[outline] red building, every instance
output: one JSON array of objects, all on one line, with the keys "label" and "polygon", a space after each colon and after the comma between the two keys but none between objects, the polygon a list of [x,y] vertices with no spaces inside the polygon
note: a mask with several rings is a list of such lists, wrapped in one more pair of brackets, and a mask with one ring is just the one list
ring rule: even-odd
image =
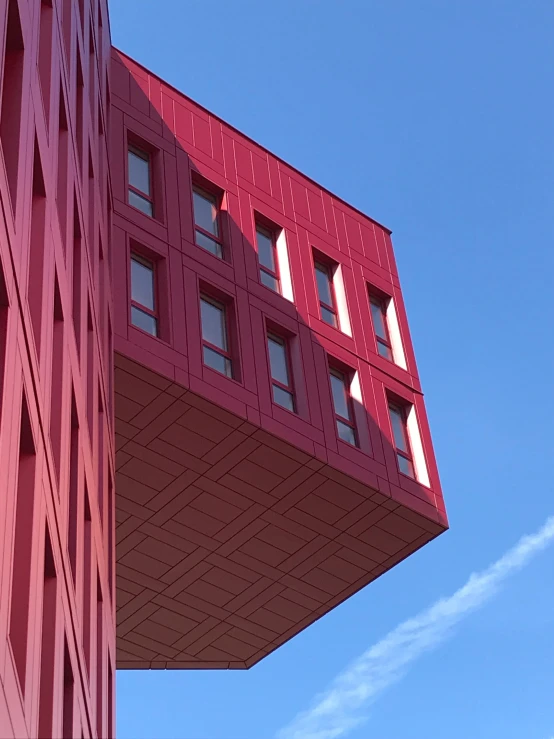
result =
[{"label": "red building", "polygon": [[0,736],[5,737],[114,736],[114,668],[248,668],[445,529],[447,522],[389,232],[110,47],[106,0],[7,0],[0,10],[0,151],[0,383]]}]

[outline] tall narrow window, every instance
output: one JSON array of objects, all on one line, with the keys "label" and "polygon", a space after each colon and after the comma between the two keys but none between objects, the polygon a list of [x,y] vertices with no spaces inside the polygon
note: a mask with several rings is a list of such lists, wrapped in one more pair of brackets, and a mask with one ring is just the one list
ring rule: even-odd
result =
[{"label": "tall narrow window", "polygon": [[149,216],[153,216],[154,210],[152,192],[152,184],[151,157],[149,153],[137,148],[133,146],[129,146],[128,151],[128,194],[129,204],[140,210]]},{"label": "tall narrow window", "polygon": [[395,403],[389,403],[389,412],[398,465],[400,472],[410,477],[415,478],[413,459],[409,438],[407,426],[407,409]]},{"label": "tall narrow window", "polygon": [[287,340],[269,332],[268,337],[268,349],[270,364],[273,402],[285,408],[290,411],[295,412],[295,399],[292,378],[289,347]]},{"label": "tall narrow window", "polygon": [[153,263],[136,254],[131,254],[131,318],[132,324],[154,336],[158,336],[158,322],[156,302],[155,275],[155,267]]},{"label": "tall narrow window", "polygon": [[322,320],[334,327],[338,328],[339,324],[333,282],[333,271],[331,266],[318,261],[316,261],[314,265],[320,308],[320,313]]},{"label": "tall narrow window", "polygon": [[383,357],[392,361],[393,355],[387,319],[387,302],[386,298],[374,294],[370,294],[370,302],[371,312],[378,353]]},{"label": "tall narrow window", "polygon": [[219,258],[223,258],[223,248],[221,230],[220,208],[219,205],[220,198],[197,187],[193,187],[193,198],[195,229],[195,240],[197,245],[205,249]]},{"label": "tall narrow window", "polygon": [[263,284],[278,293],[281,293],[278,259],[275,233],[262,226],[256,225],[256,234],[258,257],[260,272],[260,279]]},{"label": "tall narrow window", "polygon": [[232,360],[230,351],[227,308],[224,304],[205,295],[201,295],[201,316],[204,364],[222,373],[229,377],[233,376]]},{"label": "tall narrow window", "polygon": [[350,391],[350,384],[346,374],[334,368],[330,368],[330,380],[338,435],[340,439],[354,446],[357,446],[357,437]]}]

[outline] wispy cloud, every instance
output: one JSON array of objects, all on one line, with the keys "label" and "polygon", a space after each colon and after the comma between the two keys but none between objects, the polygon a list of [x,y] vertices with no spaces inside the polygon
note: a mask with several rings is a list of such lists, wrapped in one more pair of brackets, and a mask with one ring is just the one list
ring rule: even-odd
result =
[{"label": "wispy cloud", "polygon": [[326,692],[316,697],[311,708],[300,714],[286,727],[278,732],[277,739],[335,739],[346,734],[367,718],[359,712],[387,688],[402,678],[413,661],[442,642],[460,620],[481,606],[495,594],[504,580],[528,564],[534,556],[554,542],[554,515],[534,534],[522,537],[516,545],[485,570],[471,574],[466,583],[449,597],[440,599],[416,616],[403,622],[363,654],[332,682]]}]

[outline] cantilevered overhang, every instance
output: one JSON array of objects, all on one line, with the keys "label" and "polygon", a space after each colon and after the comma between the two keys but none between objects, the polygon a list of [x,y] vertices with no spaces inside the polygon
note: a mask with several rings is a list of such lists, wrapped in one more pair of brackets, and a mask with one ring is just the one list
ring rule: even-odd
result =
[{"label": "cantilevered overhang", "polygon": [[116,500],[117,542],[117,668],[188,668],[241,669],[248,668],[447,528],[433,521],[189,391],[121,355],[116,355],[115,405],[117,457]]}]

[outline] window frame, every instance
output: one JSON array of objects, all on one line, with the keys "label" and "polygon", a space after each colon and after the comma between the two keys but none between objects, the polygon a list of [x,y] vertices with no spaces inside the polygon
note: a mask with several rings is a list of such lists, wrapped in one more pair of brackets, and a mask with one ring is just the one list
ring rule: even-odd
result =
[{"label": "window frame", "polygon": [[[214,192],[193,181],[191,193],[192,201],[192,209],[194,233],[194,242],[197,247],[223,261],[225,257],[225,247],[223,237],[223,233],[221,213],[222,195]],[[196,223],[194,203],[194,195],[195,193],[206,200],[214,203],[216,210],[216,219],[219,236],[217,237]],[[197,230],[220,247],[219,248],[219,254],[214,254],[197,242],[196,235]]]},{"label": "window frame", "polygon": [[[389,420],[393,445],[396,456],[396,461],[399,473],[410,479],[417,481],[416,471],[412,447],[408,427],[408,415],[410,408],[405,404],[392,399],[388,399]],[[394,429],[392,421],[392,412],[397,414],[401,421],[401,427],[407,451],[402,450],[397,447],[394,433]],[[411,470],[411,474],[407,474],[400,469],[398,457],[401,457],[408,462]]]},{"label": "window frame", "polygon": [[[339,440],[356,448],[359,448],[359,437],[355,417],[353,400],[350,387],[351,383],[350,373],[331,364],[329,366],[329,379],[333,411],[335,418],[335,431]],[[345,390],[347,406],[351,419],[345,418],[336,411],[333,394],[331,376],[334,376],[342,381]],[[338,430],[338,423],[339,421],[352,429],[355,443],[353,445],[340,437]]]},{"label": "window frame", "polygon": [[[127,204],[148,217],[154,218],[155,214],[155,203],[153,194],[154,190],[153,167],[153,156],[151,152],[138,146],[131,141],[127,141]],[[129,157],[129,153],[131,153],[147,162],[148,166],[148,171],[149,185],[152,195],[150,195],[132,185],[130,181],[129,165],[128,161]],[[129,191],[134,192],[137,196],[150,203],[152,212],[151,214],[146,213],[131,203],[129,197]]]},{"label": "window frame", "polygon": [[[389,303],[391,298],[387,296],[381,295],[370,289],[369,294],[370,309],[373,331],[377,346],[377,352],[379,356],[391,362],[395,363],[394,353],[389,329],[387,313]],[[378,307],[381,313],[386,338],[380,337],[377,333],[373,316],[372,305]],[[379,352],[379,345],[386,347],[389,353],[385,356]]]},{"label": "window frame", "polygon": [[[157,266],[155,261],[143,256],[138,252],[131,250],[129,262],[130,278],[130,324],[135,328],[142,331],[151,337],[160,338],[160,321],[158,291],[158,283]],[[134,261],[151,270],[152,276],[152,286],[154,310],[152,310],[132,298],[132,262]],[[155,322],[156,333],[152,334],[134,323],[132,319],[132,307],[153,318]]]},{"label": "window frame", "polygon": [[[204,291],[200,291],[200,323],[202,346],[202,362],[204,366],[230,379],[235,379],[235,365],[232,348],[233,344],[232,338],[229,307],[226,303]],[[222,311],[224,319],[223,324],[225,332],[225,337],[227,346],[227,350],[218,347],[205,339],[203,332],[202,314],[201,305],[203,301]],[[228,360],[230,370],[230,374],[224,373],[209,365],[204,360],[204,346]]]},{"label": "window frame", "polygon": [[[290,339],[280,334],[268,327],[266,331],[266,349],[268,356],[268,364],[271,387],[272,391],[271,395],[272,403],[287,411],[297,415],[298,411],[295,387],[290,348]],[[271,361],[269,349],[269,340],[282,346],[284,350],[286,368],[289,382],[288,386],[275,379],[272,374]],[[273,391],[273,386],[276,386],[291,396],[293,410],[286,407],[275,401]]]},{"label": "window frame", "polygon": [[[282,295],[282,287],[278,252],[277,245],[277,237],[275,229],[255,220],[256,246],[256,251],[258,262],[260,283],[267,288],[278,295]],[[272,251],[276,268],[274,272],[268,268],[261,264],[259,257],[259,250],[257,237],[258,231],[270,239]],[[276,280],[277,286],[276,290],[263,283],[261,276],[262,271],[263,272]]]},{"label": "window frame", "polygon": [[[328,262],[323,261],[318,255],[314,254],[314,272],[319,271],[326,274],[329,285],[332,304],[331,306],[321,299],[317,282],[317,276],[315,276],[316,286],[316,290],[320,311],[320,319],[327,325],[340,330],[340,321],[333,278],[336,266]],[[323,318],[322,307],[334,315],[335,321],[333,324],[330,323]]]}]

